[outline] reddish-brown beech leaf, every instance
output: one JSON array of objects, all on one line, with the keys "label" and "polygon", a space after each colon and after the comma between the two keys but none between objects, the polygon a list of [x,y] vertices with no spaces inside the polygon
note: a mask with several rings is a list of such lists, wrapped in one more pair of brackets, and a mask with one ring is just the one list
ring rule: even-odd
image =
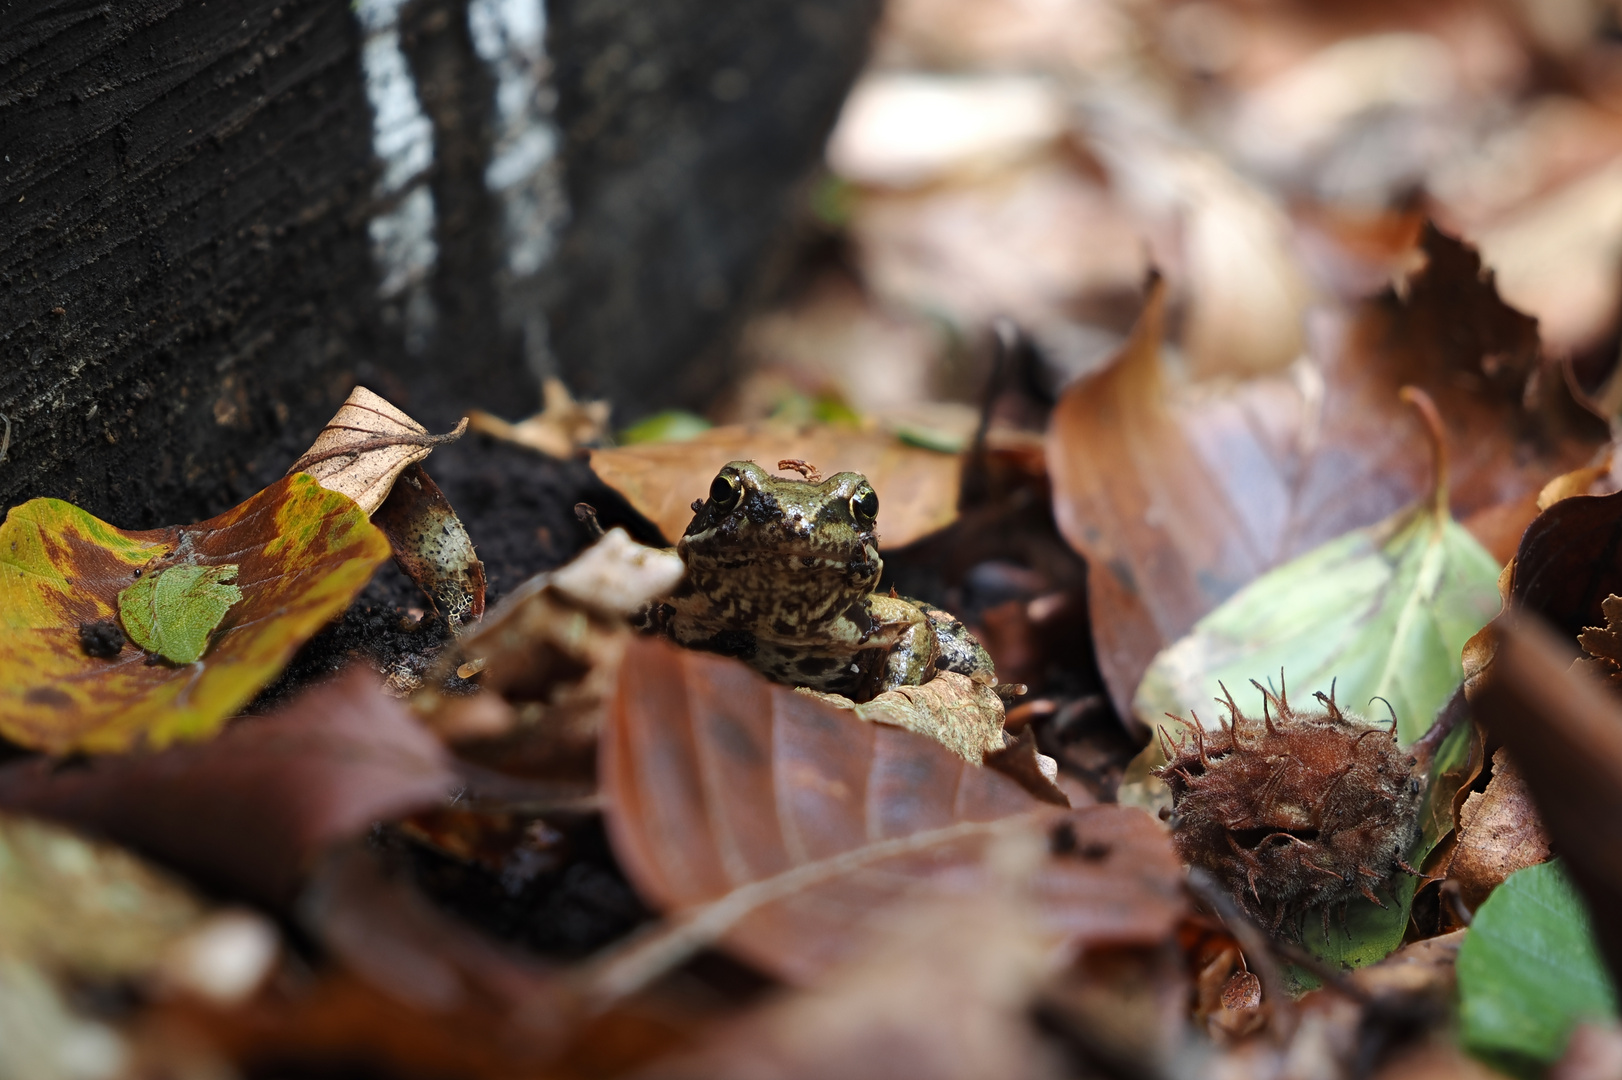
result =
[{"label": "reddish-brown beech leaf", "polygon": [[1420,239],[1428,264],[1397,293],[1366,302],[1351,320],[1320,322],[1311,360],[1282,375],[1233,384],[1197,384],[1171,376],[1161,353],[1165,287],[1154,281],[1135,332],[1110,368],[1068,390],[1053,413],[1047,447],[1056,519],[1065,538],[1092,564],[1089,588],[1099,659],[1106,683],[1123,715],[1150,659],[1224,599],[1265,571],[1354,528],[1376,523],[1428,491],[1430,458],[1423,427],[1407,412],[1397,392],[1406,384],[1426,390],[1447,423],[1454,514],[1501,559],[1534,513],[1536,494],[1549,479],[1584,462],[1605,437],[1603,425],[1575,407],[1558,368],[1540,367],[1534,321],[1503,304],[1473,250],[1428,226]]},{"label": "reddish-brown beech leaf", "polygon": [[[846,712],[765,680],[740,663],[644,637],[630,643],[602,738],[600,782],[616,855],[643,896],[697,936],[719,941],[781,978],[804,982],[852,953],[864,917],[902,895],[932,889],[969,890],[983,882],[1000,839],[1032,829],[1050,832],[1053,850],[1029,880],[1044,926],[1071,945],[1159,942],[1179,917],[1181,870],[1160,827],[1139,810],[1099,805],[1067,814],[1039,801],[998,771],[974,766],[930,740],[887,725],[865,723]],[[608,971],[601,983],[635,979]]]},{"label": "reddish-brown beech leaf", "polygon": [[739,1080],[838,1077],[842,1080],[967,1080],[1036,1078],[1052,1076],[1031,1012],[1041,980],[1053,966],[1032,910],[1010,889],[1011,895],[968,895],[901,903],[878,919],[866,948],[806,991],[782,995],[712,1031],[697,1053],[661,1063],[643,1075],[648,1080]]},{"label": "reddish-brown beech leaf", "polygon": [[692,501],[706,497],[711,482],[721,467],[732,460],[753,460],[768,468],[783,460],[805,461],[826,476],[845,470],[864,473],[880,498],[879,531],[885,547],[900,547],[947,525],[956,517],[961,466],[961,456],[911,446],[886,433],[834,427],[797,427],[771,423],[716,428],[683,442],[639,445],[590,452],[592,469],[673,541],[681,536],[693,518]]},{"label": "reddish-brown beech leaf", "polygon": [[[307,474],[294,474],[279,481],[230,511],[198,524],[143,531],[122,531],[61,500],[36,499],[11,509],[0,529],[0,734],[18,744],[51,752],[119,752],[141,744],[160,747],[176,740],[209,736],[280,671],[299,646],[347,606],[390,552],[388,542],[349,497],[325,489]],[[198,661],[181,665],[155,659],[127,641],[120,625],[119,595],[143,576],[181,567],[236,567],[233,585],[242,595],[225,612]]]},{"label": "reddish-brown beech leaf", "polygon": [[301,695],[275,714],[241,720],[210,742],[141,755],[97,758],[67,766],[37,759],[0,767],[0,807],[52,818],[102,834],[178,868],[203,881],[269,903],[288,901],[311,858],[334,842],[363,832],[376,820],[439,804],[458,781],[441,746],[399,703],[380,692],[375,675],[356,670]]}]

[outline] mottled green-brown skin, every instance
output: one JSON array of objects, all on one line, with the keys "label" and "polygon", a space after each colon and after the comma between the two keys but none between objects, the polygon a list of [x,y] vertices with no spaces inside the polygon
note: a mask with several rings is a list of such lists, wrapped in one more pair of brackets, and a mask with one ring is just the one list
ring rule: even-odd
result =
[{"label": "mottled green-brown skin", "polygon": [[695,516],[676,548],[688,569],[683,585],[661,610],[660,621],[672,638],[685,645],[739,657],[773,680],[865,701],[896,686],[922,684],[940,670],[954,670],[982,682],[995,682],[990,657],[954,616],[925,604],[873,591],[882,572],[874,520],[862,507],[877,507],[870,484],[860,473],[841,472],[818,482],[772,476],[753,462],[734,461],[723,468],[715,481],[733,494],[694,503]]},{"label": "mottled green-brown skin", "polygon": [[1399,746],[1393,730],[1342,712],[1329,698],[1321,698],[1325,709],[1297,711],[1280,695],[1268,694],[1263,717],[1247,717],[1230,704],[1230,722],[1220,734],[1204,731],[1191,722],[1179,745],[1168,746],[1168,762],[1158,773],[1173,793],[1172,832],[1175,848],[1186,863],[1204,867],[1224,883],[1240,905],[1264,926],[1298,932],[1301,915],[1316,909],[1327,924],[1329,908],[1361,895],[1379,903],[1376,892],[1397,869],[1416,838],[1422,784],[1414,774],[1414,759]]}]

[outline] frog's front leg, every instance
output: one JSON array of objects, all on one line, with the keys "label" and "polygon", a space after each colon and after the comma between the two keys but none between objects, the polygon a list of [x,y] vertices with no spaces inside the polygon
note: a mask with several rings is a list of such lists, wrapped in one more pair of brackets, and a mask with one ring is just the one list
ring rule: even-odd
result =
[{"label": "frog's front leg", "polygon": [[902,599],[884,596],[873,596],[867,600],[867,615],[877,625],[874,636],[891,642],[884,669],[874,693],[881,693],[900,686],[921,685],[935,674],[939,651],[936,635],[931,622],[918,607]]},{"label": "frog's front leg", "polygon": [[968,677],[976,683],[991,686],[997,683],[993,661],[987,651],[962,622],[953,614],[926,602],[914,600],[909,602],[921,610],[931,625],[937,644],[938,653],[937,668],[941,671],[952,671]]}]

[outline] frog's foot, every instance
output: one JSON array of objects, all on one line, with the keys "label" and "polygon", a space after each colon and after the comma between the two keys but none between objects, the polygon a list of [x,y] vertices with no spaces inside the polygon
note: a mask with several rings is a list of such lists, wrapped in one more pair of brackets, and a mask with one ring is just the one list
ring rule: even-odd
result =
[{"label": "frog's foot", "polygon": [[937,668],[943,671],[951,671],[967,676],[974,682],[990,686],[996,685],[994,665],[990,655],[961,621],[949,612],[921,601],[909,601],[925,614],[936,639],[938,651]]},{"label": "frog's foot", "polygon": [[880,681],[863,699],[903,686],[920,686],[934,676],[938,668],[939,649],[937,637],[928,619],[916,605],[902,599],[875,595],[867,601],[867,613],[883,635],[891,641]]}]

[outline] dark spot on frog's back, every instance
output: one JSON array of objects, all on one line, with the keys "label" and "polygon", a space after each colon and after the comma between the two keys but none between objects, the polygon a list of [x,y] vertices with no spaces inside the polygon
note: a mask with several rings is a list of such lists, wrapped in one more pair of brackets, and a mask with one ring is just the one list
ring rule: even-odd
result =
[{"label": "dark spot on frog's back", "polygon": [[818,676],[828,673],[840,662],[832,657],[822,656],[808,656],[798,660],[796,667],[799,673],[806,676]]},{"label": "dark spot on frog's back", "polygon": [[42,686],[31,688],[24,696],[24,701],[28,704],[43,705],[59,709],[71,707],[73,703],[72,698],[64,692],[54,687]]},{"label": "dark spot on frog's back", "polygon": [[852,604],[845,613],[845,618],[849,620],[864,637],[873,631],[875,624],[869,612],[865,597]]},{"label": "dark spot on frog's back", "polygon": [[757,640],[751,632],[739,630],[723,630],[707,641],[694,643],[698,647],[723,655],[746,660],[753,658],[757,651]]},{"label": "dark spot on frog's back", "polygon": [[744,514],[755,524],[762,525],[782,519],[783,512],[775,497],[768,493],[752,490],[747,493],[743,505]]}]

